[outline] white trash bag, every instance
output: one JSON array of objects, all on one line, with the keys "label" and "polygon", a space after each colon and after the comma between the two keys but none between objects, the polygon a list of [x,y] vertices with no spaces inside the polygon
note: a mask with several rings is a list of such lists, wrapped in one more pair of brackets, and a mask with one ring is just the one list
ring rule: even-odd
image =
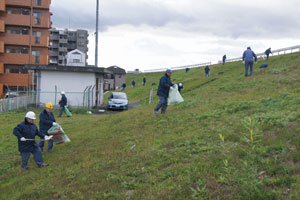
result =
[{"label": "white trash bag", "polygon": [[178,86],[179,85],[175,84],[174,83],[173,88],[170,88],[168,100],[168,105],[171,105],[180,103],[184,101],[184,100],[178,90]]}]

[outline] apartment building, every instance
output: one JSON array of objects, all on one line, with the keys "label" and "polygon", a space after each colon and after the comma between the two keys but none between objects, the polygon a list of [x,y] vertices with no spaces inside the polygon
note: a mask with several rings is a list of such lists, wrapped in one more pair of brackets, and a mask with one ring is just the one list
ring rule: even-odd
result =
[{"label": "apartment building", "polygon": [[27,64],[40,65],[48,65],[49,61],[49,52],[48,48],[49,44],[51,23],[50,18],[51,14],[49,10],[50,8],[51,0],[0,0],[0,97],[3,97],[8,86],[12,90],[21,89],[25,87],[34,85],[32,75],[23,67]]},{"label": "apartment building", "polygon": [[[88,31],[84,30],[76,30],[74,31],[66,29],[64,30],[59,30],[54,28],[50,30],[50,48],[49,46],[50,54],[50,64],[56,64],[62,66],[66,65],[67,63],[66,57],[68,53],[69,52],[74,50],[77,49],[84,53],[86,61],[88,57],[87,53],[88,51],[88,35],[89,37]],[[86,64],[87,66],[87,61]]]}]

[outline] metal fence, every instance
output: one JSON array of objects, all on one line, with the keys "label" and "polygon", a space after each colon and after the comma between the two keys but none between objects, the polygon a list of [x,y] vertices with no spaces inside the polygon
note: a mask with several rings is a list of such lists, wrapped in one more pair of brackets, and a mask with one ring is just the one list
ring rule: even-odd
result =
[{"label": "metal fence", "polygon": [[[272,53],[270,56],[275,56],[287,54],[298,52],[300,52],[300,45],[296,45],[296,46],[289,47],[275,50],[272,50],[273,55]],[[226,62],[230,62],[241,61],[242,59],[242,57],[236,57],[238,58],[227,59]],[[258,58],[264,58],[262,57],[266,54],[264,53],[265,52],[256,54]],[[218,63],[222,63],[222,61],[218,61]]]},{"label": "metal fence", "polygon": [[[29,106],[32,107],[44,107],[46,102],[50,102],[54,105],[54,109],[59,109],[59,101],[61,98],[60,92],[56,89],[52,91],[28,91],[24,92],[24,91],[19,92],[15,91],[9,91],[7,97],[4,99],[0,99],[0,113],[12,111],[12,110],[25,109],[27,110]],[[97,105],[101,105],[103,102],[103,94],[95,92],[95,86],[87,86],[85,90],[80,92],[73,92],[65,91],[68,101],[68,105],[72,107],[81,108],[91,108]]]},{"label": "metal fence", "polygon": [[36,101],[36,96],[34,95],[29,94],[25,96],[9,97],[5,99],[0,99],[0,113],[18,109],[25,108],[27,111],[27,107],[30,105],[35,105]]},{"label": "metal fence", "polygon": [[[296,46],[289,47],[275,50],[272,50],[272,56],[287,54],[296,52],[300,52],[300,45],[296,45]],[[170,67],[170,69],[175,70],[179,70],[187,68],[194,68],[201,67],[209,65],[214,64],[213,62],[205,62],[207,63],[203,63],[197,64],[189,65],[174,67]],[[159,68],[161,69],[144,70],[143,74],[144,73],[162,72],[164,71],[168,68]],[[227,59],[226,62],[231,62],[238,61],[242,60],[242,57],[237,57],[239,58],[235,58]],[[262,53],[258,53],[256,57],[261,58],[266,54]],[[221,61],[219,61],[215,64],[222,63],[222,61]]]}]

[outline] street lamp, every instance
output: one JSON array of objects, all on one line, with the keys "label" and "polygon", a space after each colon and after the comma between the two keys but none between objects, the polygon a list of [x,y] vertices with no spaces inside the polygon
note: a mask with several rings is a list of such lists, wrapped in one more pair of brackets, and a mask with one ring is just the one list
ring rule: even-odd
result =
[{"label": "street lamp", "polygon": [[95,0],[97,1],[96,10],[96,37],[95,52],[95,67],[98,67],[98,30],[99,14],[99,0]]}]

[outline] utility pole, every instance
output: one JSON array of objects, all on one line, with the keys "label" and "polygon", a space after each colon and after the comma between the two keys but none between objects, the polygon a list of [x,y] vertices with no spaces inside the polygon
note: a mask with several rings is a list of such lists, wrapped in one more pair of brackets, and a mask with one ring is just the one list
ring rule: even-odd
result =
[{"label": "utility pole", "polygon": [[95,49],[95,67],[98,67],[98,31],[99,15],[99,0],[97,0],[96,11],[96,34],[95,32],[96,36]]}]

